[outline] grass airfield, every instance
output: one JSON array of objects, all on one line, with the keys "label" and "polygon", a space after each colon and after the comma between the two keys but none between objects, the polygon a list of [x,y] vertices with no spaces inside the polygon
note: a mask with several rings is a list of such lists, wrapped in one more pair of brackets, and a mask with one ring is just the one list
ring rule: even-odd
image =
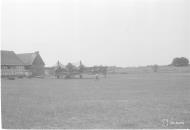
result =
[{"label": "grass airfield", "polygon": [[137,74],[109,75],[106,79],[101,77],[98,81],[93,78],[77,79],[49,79],[51,78],[39,79],[35,78],[31,79],[24,79],[8,80],[2,79],[1,83],[2,105],[2,126],[7,129],[10,128],[16,129],[31,128],[89,128],[160,128],[190,128],[190,73],[148,73],[146,74]]}]

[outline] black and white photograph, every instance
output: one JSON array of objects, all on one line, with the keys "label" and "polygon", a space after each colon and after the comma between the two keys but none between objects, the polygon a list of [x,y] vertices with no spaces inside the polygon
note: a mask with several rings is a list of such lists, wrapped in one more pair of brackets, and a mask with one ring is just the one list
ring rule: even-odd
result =
[{"label": "black and white photograph", "polygon": [[2,0],[0,12],[1,18],[1,46],[0,50],[1,54],[1,127],[3,129],[190,129],[190,0]]}]

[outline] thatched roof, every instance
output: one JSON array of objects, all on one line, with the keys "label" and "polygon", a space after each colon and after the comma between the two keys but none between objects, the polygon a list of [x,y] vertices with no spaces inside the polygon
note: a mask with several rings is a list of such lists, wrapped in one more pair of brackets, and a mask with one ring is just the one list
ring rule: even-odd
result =
[{"label": "thatched roof", "polygon": [[[22,60],[23,63],[25,63],[25,65],[32,65],[37,56],[41,56],[39,55],[39,52],[34,52],[34,53],[22,53],[22,54],[17,54],[17,56]],[[42,59],[41,60],[43,62],[44,65],[44,63]],[[40,57],[41,58],[41,57]]]},{"label": "thatched roof", "polygon": [[14,52],[15,51],[9,51],[1,50],[1,65],[24,65],[24,64],[18,57]]},{"label": "thatched roof", "polygon": [[36,54],[34,53],[25,53],[23,54],[17,54],[18,57],[27,65],[32,65],[33,62],[36,56]]}]

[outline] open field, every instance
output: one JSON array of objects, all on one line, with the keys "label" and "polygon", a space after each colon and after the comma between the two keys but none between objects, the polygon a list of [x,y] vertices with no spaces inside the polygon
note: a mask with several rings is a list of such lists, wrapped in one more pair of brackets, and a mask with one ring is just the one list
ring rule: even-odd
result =
[{"label": "open field", "polygon": [[[115,71],[115,73],[123,73],[132,74],[147,73],[152,73],[153,71],[153,67],[151,66],[144,66],[140,67],[133,67],[119,68],[115,68],[115,70],[112,67],[111,72],[112,74]],[[190,65],[188,66],[181,67],[169,66],[163,65],[164,66],[159,65],[161,66],[158,66],[157,71],[159,73],[190,73]],[[109,70],[108,72],[110,71],[110,67],[108,70]]]},{"label": "open field", "polygon": [[115,75],[108,75],[107,79],[103,78],[99,80],[89,79],[70,79],[66,80],[62,79],[30,79],[2,80],[2,122],[3,128],[190,128],[190,73],[150,73],[148,74],[137,74]]}]

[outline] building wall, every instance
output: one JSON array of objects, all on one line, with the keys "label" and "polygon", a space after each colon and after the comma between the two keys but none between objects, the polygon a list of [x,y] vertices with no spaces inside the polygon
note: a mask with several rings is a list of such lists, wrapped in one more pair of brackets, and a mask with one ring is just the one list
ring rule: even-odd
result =
[{"label": "building wall", "polygon": [[44,64],[40,56],[38,55],[33,62],[33,64],[31,65],[25,66],[25,69],[30,72],[31,72],[31,75],[34,76],[40,76],[45,75],[45,71]]},{"label": "building wall", "polygon": [[6,65],[2,65],[1,68],[1,75],[2,77],[13,76],[24,76],[25,75],[25,71],[24,66],[20,66],[12,65],[13,66]]},{"label": "building wall", "polygon": [[33,76],[39,76],[44,75],[45,71],[44,70],[44,66],[42,65],[32,65],[30,70],[31,70]]}]

